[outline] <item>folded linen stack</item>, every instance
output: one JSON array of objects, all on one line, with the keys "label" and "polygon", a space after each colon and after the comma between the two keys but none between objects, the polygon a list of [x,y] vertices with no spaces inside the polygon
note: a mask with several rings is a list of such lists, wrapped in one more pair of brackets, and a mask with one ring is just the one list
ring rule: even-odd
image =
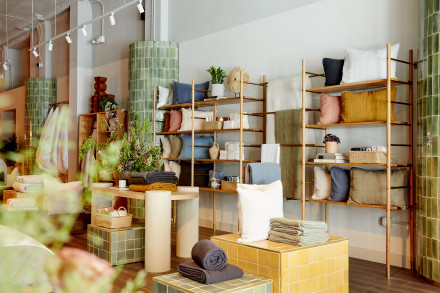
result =
[{"label": "folded linen stack", "polygon": [[35,199],[31,198],[11,198],[7,200],[6,204],[2,204],[2,208],[9,211],[26,210],[37,210],[36,202]]},{"label": "folded linen stack", "polygon": [[129,178],[128,179],[128,184],[131,185],[131,184],[144,185],[156,183],[158,182],[165,183],[177,184],[178,180],[178,179],[175,172],[166,171],[162,172],[154,171],[147,171],[145,172],[133,172],[131,173]]},{"label": "folded linen stack", "polygon": [[41,175],[26,175],[24,176],[17,176],[15,182],[13,183],[13,187],[15,191],[22,192],[38,192],[43,190],[43,183]]},{"label": "folded linen stack", "polygon": [[193,262],[182,263],[178,265],[178,269],[181,275],[192,280],[205,284],[211,284],[230,280],[243,277],[244,272],[238,267],[227,263],[227,256],[223,249],[218,246],[210,240],[201,240],[195,244],[192,250],[192,256]]},{"label": "folded linen stack", "polygon": [[158,182],[144,185],[132,184],[129,186],[129,189],[133,191],[141,192],[153,190],[167,190],[172,192],[176,192],[177,190],[177,185],[175,184],[169,183]]},{"label": "folded linen stack", "polygon": [[310,221],[292,220],[284,218],[271,218],[270,229],[268,240],[299,246],[304,246],[311,245],[328,241],[329,237],[327,230],[327,225],[325,222],[317,221]]}]

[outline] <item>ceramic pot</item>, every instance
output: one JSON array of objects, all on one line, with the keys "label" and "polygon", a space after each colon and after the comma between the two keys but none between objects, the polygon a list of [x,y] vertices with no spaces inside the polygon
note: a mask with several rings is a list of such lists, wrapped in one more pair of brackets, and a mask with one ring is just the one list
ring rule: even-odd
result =
[{"label": "ceramic pot", "polygon": [[224,96],[224,92],[225,88],[223,84],[212,84],[212,88],[211,96],[216,96],[220,97]]},{"label": "ceramic pot", "polygon": [[218,144],[214,144],[209,150],[210,158],[213,160],[217,160],[219,157],[220,149]]},{"label": "ceramic pot", "polygon": [[338,144],[337,142],[329,141],[330,142],[325,142],[325,152],[328,153],[337,153],[338,149]]},{"label": "ceramic pot", "polygon": [[115,118],[111,118],[110,120],[109,118],[109,130],[112,131],[116,131],[117,129],[117,123]]}]

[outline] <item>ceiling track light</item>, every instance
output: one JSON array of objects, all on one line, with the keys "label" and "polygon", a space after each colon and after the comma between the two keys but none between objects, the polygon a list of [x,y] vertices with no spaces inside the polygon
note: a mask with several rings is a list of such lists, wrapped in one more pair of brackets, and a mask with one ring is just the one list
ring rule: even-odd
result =
[{"label": "ceiling track light", "polygon": [[36,48],[34,48],[32,52],[35,57],[38,57],[39,55],[37,51],[36,52]]},{"label": "ceiling track light", "polygon": [[115,21],[114,12],[112,12],[109,17],[110,23],[112,26],[115,25],[116,22]]},{"label": "ceiling track light", "polygon": [[138,5],[137,3],[137,7],[139,11],[139,13],[144,13],[144,9],[142,5],[142,0],[139,0]]},{"label": "ceiling track light", "polygon": [[8,67],[6,62],[4,62],[3,64],[3,68],[6,72],[8,69]]},{"label": "ceiling track light", "polygon": [[53,50],[53,45],[52,41],[50,41],[48,46],[48,50],[51,51]]},{"label": "ceiling track light", "polygon": [[70,33],[66,34],[65,38],[67,42],[67,43],[71,44],[72,42],[72,40],[70,36]]},{"label": "ceiling track light", "polygon": [[86,25],[83,25],[81,28],[81,30],[83,34],[84,37],[88,36],[87,35]]}]

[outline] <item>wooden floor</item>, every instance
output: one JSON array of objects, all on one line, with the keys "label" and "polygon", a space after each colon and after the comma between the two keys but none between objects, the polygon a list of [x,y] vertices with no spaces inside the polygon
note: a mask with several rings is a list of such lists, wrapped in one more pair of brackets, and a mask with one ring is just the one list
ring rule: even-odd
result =
[{"label": "wooden floor", "polygon": [[[392,267],[392,277],[389,281],[385,277],[385,266],[381,264],[353,258],[350,258],[349,265],[349,273],[350,293],[355,293],[360,292],[364,293],[383,292],[404,292],[413,293],[440,292],[440,288],[435,287],[422,280],[409,270],[396,267]],[[143,270],[143,263],[126,264],[114,284],[113,292],[119,292],[125,286],[125,282],[134,278],[139,270]],[[64,245],[86,250],[87,240],[85,234],[71,236],[71,240]],[[189,259],[179,258],[175,256],[175,233],[172,236],[172,246],[171,271],[165,273],[177,272],[177,265],[182,262],[189,261]],[[161,274],[148,274],[145,287],[143,289],[144,292],[153,293],[153,285],[152,278]],[[200,239],[208,239],[214,234],[213,230],[200,227]],[[225,234],[225,232],[217,231],[216,235]]]}]

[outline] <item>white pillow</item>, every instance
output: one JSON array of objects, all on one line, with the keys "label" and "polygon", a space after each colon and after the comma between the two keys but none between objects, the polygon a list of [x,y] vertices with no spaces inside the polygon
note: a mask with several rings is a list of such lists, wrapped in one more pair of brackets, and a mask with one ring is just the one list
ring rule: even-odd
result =
[{"label": "white pillow", "polygon": [[61,183],[54,179],[48,177],[43,177],[44,193],[44,205],[49,215],[58,214],[74,214],[82,212],[82,193],[83,189],[82,185],[82,181],[77,181],[66,183]]},{"label": "white pillow", "polygon": [[253,242],[267,239],[270,229],[270,219],[277,217],[284,217],[283,212],[283,189],[281,181],[278,180],[270,184],[264,185],[259,185],[237,184],[238,200],[239,228],[241,235],[240,242]]},{"label": "white pillow", "polygon": [[163,154],[163,158],[169,158],[171,151],[171,146],[170,139],[167,137],[162,137],[161,139]]},{"label": "white pillow", "polygon": [[168,160],[164,160],[163,163],[165,173],[166,172],[172,171],[170,166],[170,162]]},{"label": "white pillow", "polygon": [[[204,124],[206,120],[206,117],[213,117],[213,111],[195,111],[194,118],[195,116],[194,123],[194,129],[197,130],[203,130]],[[182,112],[182,122],[179,131],[188,131],[192,129],[192,110],[190,109],[184,109],[183,107]]]},{"label": "white pillow", "polygon": [[181,167],[177,162],[173,161],[172,161],[170,162],[169,163],[170,171],[174,172],[176,173],[176,177],[180,179]]},{"label": "white pillow", "polygon": [[172,89],[170,89],[163,87],[159,86],[159,100],[157,104],[157,108],[159,108],[163,106],[172,104],[173,98],[173,93]]},{"label": "white pillow", "polygon": [[[367,50],[346,49],[345,54],[345,59],[343,69],[342,83],[349,83],[381,79],[385,79],[387,76],[387,69],[386,58],[387,50],[385,49]],[[400,44],[398,43],[391,46],[391,58],[397,58]],[[396,78],[396,61],[391,61],[391,77]]]},{"label": "white pillow", "polygon": [[330,173],[323,169],[319,167],[314,167],[314,193],[311,199],[325,200],[329,198],[330,197],[331,185],[331,177]]}]

